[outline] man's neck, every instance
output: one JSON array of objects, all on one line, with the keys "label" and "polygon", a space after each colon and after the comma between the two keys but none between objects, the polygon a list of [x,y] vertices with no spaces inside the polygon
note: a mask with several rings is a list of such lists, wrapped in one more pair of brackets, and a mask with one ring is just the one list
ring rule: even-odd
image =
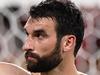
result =
[{"label": "man's neck", "polygon": [[43,75],[78,75],[77,70],[75,68],[72,72],[72,68],[70,71],[70,69],[65,71],[59,70],[56,69],[56,70],[50,72],[42,73],[40,74]]}]

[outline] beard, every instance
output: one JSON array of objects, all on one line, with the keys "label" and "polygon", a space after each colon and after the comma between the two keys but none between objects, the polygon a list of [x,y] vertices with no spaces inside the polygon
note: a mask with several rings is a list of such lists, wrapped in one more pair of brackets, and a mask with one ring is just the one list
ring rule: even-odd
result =
[{"label": "beard", "polygon": [[[56,42],[58,43],[56,44],[55,49],[51,50],[53,51],[48,55],[43,56],[41,57],[37,54],[36,53],[32,53],[32,51],[30,50],[27,51],[25,55],[27,66],[27,70],[29,70],[31,72],[47,72],[55,68],[59,65],[62,60],[60,50],[60,43]],[[35,59],[36,60],[34,63],[34,60],[27,60],[27,59],[29,56]]]}]

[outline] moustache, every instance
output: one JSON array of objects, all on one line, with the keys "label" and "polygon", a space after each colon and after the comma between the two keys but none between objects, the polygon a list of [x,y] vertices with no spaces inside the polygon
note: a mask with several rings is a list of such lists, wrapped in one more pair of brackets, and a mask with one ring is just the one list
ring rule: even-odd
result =
[{"label": "moustache", "polygon": [[34,53],[31,51],[27,51],[25,54],[25,58],[28,59],[28,57],[34,58],[38,60],[40,60],[40,56],[38,54]]}]

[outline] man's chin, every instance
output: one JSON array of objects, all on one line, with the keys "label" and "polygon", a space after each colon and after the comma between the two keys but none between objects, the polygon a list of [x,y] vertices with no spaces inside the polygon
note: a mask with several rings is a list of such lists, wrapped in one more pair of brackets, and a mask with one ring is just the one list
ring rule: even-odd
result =
[{"label": "man's chin", "polygon": [[52,64],[54,63],[50,64],[48,64],[44,63],[46,64],[42,64],[36,63],[38,64],[34,63],[36,64],[30,63],[27,65],[27,70],[31,72],[36,72],[34,73],[41,72],[48,72],[53,69],[57,67],[59,64],[60,63],[56,64]]},{"label": "man's chin", "polygon": [[47,72],[51,70],[53,68],[45,66],[41,65],[43,66],[38,65],[35,63],[36,64],[29,63],[27,66],[27,70],[31,72],[37,73],[38,72]]}]

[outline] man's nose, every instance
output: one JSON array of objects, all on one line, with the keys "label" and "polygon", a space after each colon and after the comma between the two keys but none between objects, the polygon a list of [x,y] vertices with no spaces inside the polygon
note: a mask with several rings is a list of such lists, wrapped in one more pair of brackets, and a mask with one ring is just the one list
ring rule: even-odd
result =
[{"label": "man's nose", "polygon": [[34,50],[34,46],[33,41],[31,38],[28,38],[25,42],[22,48],[22,49],[26,51],[30,50]]}]

